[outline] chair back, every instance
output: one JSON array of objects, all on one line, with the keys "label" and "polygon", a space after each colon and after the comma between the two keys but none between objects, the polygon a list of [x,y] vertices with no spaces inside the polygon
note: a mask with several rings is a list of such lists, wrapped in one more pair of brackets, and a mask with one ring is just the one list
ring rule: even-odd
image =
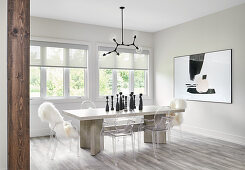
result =
[{"label": "chair back", "polygon": [[41,120],[45,122],[49,123],[51,129],[57,124],[62,123],[64,122],[63,118],[60,113],[52,103],[48,102],[43,102],[45,103],[41,104],[38,110],[38,115]]},{"label": "chair back", "polygon": [[[171,109],[185,109],[187,108],[187,104],[185,100],[181,99],[175,99],[171,101],[170,106]],[[180,126],[183,122],[183,114],[181,113],[177,113],[174,118],[173,122],[173,126]]]},{"label": "chair back", "polygon": [[112,118],[104,119],[104,123],[103,123],[106,128],[107,126],[113,128],[111,129],[118,133],[120,132],[123,133],[131,133],[133,131],[133,127],[134,121],[133,121],[130,119],[122,117],[120,117],[120,112],[116,113],[114,118]]},{"label": "chair back", "polygon": [[75,138],[78,135],[73,127],[69,121],[64,121],[64,120],[60,113],[53,104],[49,102],[44,102],[46,103],[41,104],[38,110],[38,115],[40,119],[44,122],[50,123],[49,124],[49,126],[51,130],[52,131],[50,132],[55,134],[57,138],[62,138],[71,137]]},{"label": "chair back", "polygon": [[81,107],[83,109],[95,109],[96,108],[96,104],[95,106],[94,102],[87,100],[86,100],[82,102]]},{"label": "chair back", "polygon": [[159,107],[156,112],[154,116],[154,123],[155,129],[166,130],[168,130],[170,128],[171,122],[172,121],[171,117],[170,117],[164,113],[163,112],[164,108],[160,107]]},{"label": "chair back", "polygon": [[187,105],[186,101],[182,99],[175,99],[171,101],[170,106],[171,109],[186,109]]}]

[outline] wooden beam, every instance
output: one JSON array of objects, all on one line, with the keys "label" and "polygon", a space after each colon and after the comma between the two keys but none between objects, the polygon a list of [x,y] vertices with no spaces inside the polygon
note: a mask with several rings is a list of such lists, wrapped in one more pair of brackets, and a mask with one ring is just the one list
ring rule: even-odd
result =
[{"label": "wooden beam", "polygon": [[8,170],[30,170],[30,147],[29,120],[29,66],[30,30],[30,0],[8,0],[8,67],[8,132]]}]

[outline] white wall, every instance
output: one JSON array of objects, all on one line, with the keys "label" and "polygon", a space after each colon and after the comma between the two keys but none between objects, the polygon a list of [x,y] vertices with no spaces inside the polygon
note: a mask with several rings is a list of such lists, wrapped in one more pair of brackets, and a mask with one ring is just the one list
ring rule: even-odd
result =
[{"label": "white wall", "polygon": [[232,94],[233,100],[233,104],[227,104],[204,102],[200,102],[188,101],[188,108],[184,116],[184,129],[188,131],[239,143],[245,144],[245,113],[244,109],[245,99],[245,78],[244,74],[245,70],[245,50],[244,46],[245,42],[245,5],[242,5],[211,15],[186,23],[158,32],[154,34],[154,77],[155,97],[156,103],[165,105],[168,104],[173,97],[173,57],[204,52],[226,49],[233,49],[233,64],[232,68],[233,84]]},{"label": "white wall", "polygon": [[0,169],[7,169],[7,0],[1,0],[0,3],[0,97],[0,146]]},{"label": "white wall", "polygon": [[[95,74],[97,61],[96,60],[96,43],[102,43],[111,44],[114,46],[112,39],[114,36],[119,41],[121,37],[121,30],[113,28],[92,25],[63,21],[48,19],[33,17],[31,17],[31,37],[42,37],[59,39],[63,39],[83,41],[87,42],[91,44],[91,54],[89,60],[92,62],[89,62],[89,69],[94,71],[89,73],[89,99],[95,101],[96,96],[95,92],[96,72]],[[37,115],[37,110],[41,102],[31,101],[31,108],[30,106],[31,114],[30,125],[31,133],[31,137],[36,136],[47,135],[48,129],[47,124],[41,122]],[[131,43],[133,39],[133,35],[137,34],[137,39],[136,43],[142,47],[153,48],[153,33],[148,33],[135,31],[125,30],[125,40]],[[59,110],[70,109],[76,109],[80,108],[81,102],[73,101],[63,102],[65,101],[56,101],[55,104]],[[96,101],[97,107],[105,107],[105,102],[103,101]],[[147,105],[153,104],[153,98],[145,101],[144,100],[144,104]],[[151,86],[153,86],[153,71],[150,77]],[[150,92],[153,97],[153,87],[150,87],[151,91]],[[151,68],[153,65],[153,60],[152,58]],[[153,57],[153,55],[150,56]]]}]

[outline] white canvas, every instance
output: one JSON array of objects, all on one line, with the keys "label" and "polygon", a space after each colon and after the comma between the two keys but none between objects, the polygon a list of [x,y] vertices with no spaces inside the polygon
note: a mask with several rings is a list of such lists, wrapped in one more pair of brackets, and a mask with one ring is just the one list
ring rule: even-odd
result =
[{"label": "white canvas", "polygon": [[[231,80],[232,82],[231,60],[232,50],[222,50],[224,51],[219,51],[199,54],[187,56],[177,57],[174,58],[174,94],[175,98],[180,98],[188,100],[206,101],[215,102],[231,103]],[[200,73],[196,74],[195,70],[200,70]],[[191,80],[191,75],[195,75],[193,80]]]}]

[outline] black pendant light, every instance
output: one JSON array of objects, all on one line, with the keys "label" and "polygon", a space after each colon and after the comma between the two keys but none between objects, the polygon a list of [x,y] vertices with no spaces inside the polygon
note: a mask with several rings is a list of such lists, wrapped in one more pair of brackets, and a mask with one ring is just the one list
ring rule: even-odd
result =
[{"label": "black pendant light", "polygon": [[118,47],[123,46],[129,46],[127,47],[132,46],[134,46],[136,50],[136,52],[140,53],[141,52],[141,48],[135,45],[136,35],[134,35],[133,40],[134,41],[130,44],[124,44],[124,29],[123,25],[124,27],[123,22],[123,10],[126,8],[122,6],[121,8],[120,6],[121,11],[122,23],[122,36],[121,43],[118,43],[114,37],[113,41],[117,44],[116,45],[115,49],[109,52],[103,54],[103,56],[105,56],[114,52],[115,53],[118,55],[120,55],[118,51],[117,52],[118,48]]}]

